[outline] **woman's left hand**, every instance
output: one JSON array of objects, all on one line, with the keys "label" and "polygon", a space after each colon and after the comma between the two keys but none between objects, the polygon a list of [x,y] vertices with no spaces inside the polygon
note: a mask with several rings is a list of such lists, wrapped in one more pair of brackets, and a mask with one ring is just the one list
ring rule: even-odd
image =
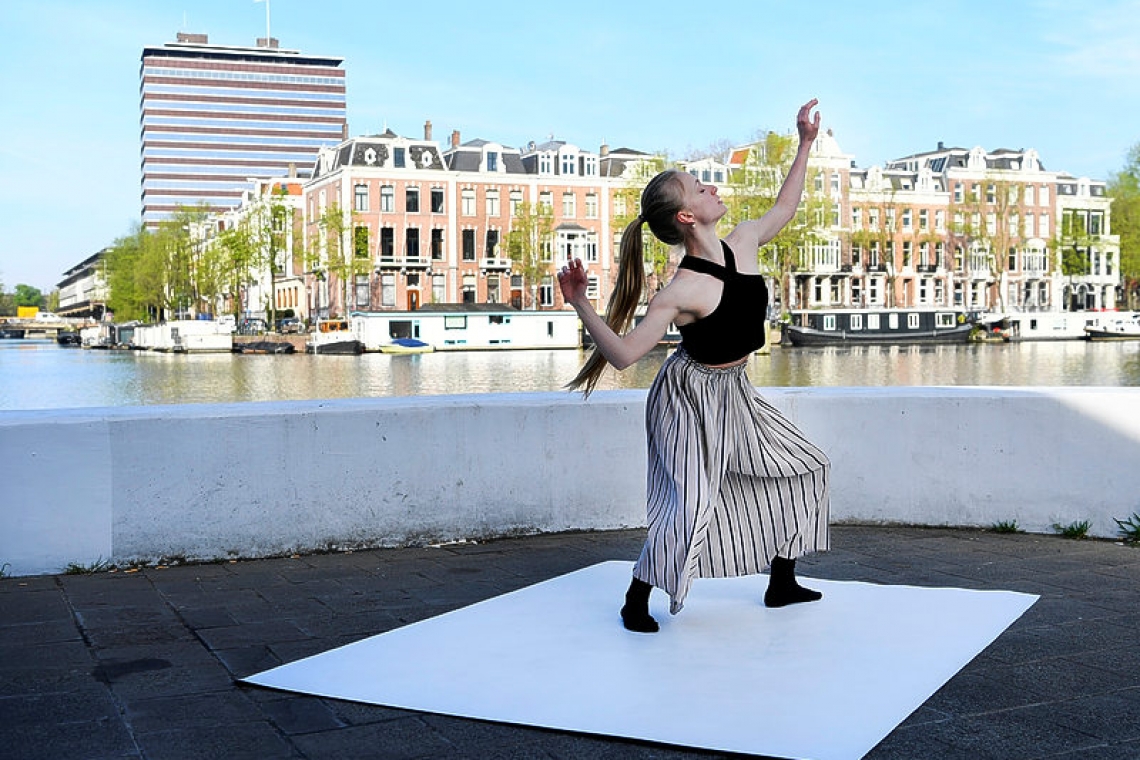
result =
[{"label": "woman's left hand", "polygon": [[814,141],[818,134],[820,126],[821,116],[817,110],[812,118],[811,110],[818,104],[818,100],[813,98],[812,100],[802,106],[799,111],[797,117],[797,128],[801,142],[808,143]]}]

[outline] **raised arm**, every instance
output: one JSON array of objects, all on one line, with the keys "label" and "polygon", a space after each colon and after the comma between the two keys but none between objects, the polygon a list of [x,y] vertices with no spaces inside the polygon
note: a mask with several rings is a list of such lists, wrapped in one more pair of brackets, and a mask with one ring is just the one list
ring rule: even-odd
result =
[{"label": "raised arm", "polygon": [[813,117],[811,112],[819,101],[813,99],[800,108],[796,120],[799,142],[796,154],[772,208],[762,218],[741,222],[725,239],[739,252],[753,252],[774,238],[786,224],[794,218],[803,193],[810,147],[818,135],[821,117],[817,110]]},{"label": "raised arm", "polygon": [[617,335],[594,309],[586,295],[587,281],[585,268],[580,259],[574,259],[557,274],[564,301],[573,307],[593,339],[598,350],[612,366],[619,370],[626,368],[641,358],[658,344],[679,311],[669,303],[673,300],[663,291],[653,298],[644,317],[634,329],[623,335]]}]

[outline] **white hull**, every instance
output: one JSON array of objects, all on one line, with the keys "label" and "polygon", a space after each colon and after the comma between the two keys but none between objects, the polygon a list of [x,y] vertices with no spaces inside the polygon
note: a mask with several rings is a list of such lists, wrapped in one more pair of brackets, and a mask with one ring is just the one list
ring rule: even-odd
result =
[{"label": "white hull", "polygon": [[232,351],[232,335],[228,326],[213,321],[197,320],[179,320],[152,325],[141,325],[135,328],[131,344],[132,348],[175,353],[227,353]]},{"label": "white hull", "polygon": [[415,311],[369,312],[355,312],[350,317],[352,334],[363,343],[365,351],[392,352],[392,341],[397,338],[412,338],[425,342],[435,351],[557,349],[575,349],[581,346],[578,316],[572,311],[470,310],[466,311],[435,311],[424,309]]}]

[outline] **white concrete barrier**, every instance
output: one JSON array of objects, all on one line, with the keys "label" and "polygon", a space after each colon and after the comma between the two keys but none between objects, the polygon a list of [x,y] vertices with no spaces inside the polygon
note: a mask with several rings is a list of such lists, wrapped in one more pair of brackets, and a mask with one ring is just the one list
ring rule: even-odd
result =
[{"label": "white concrete barrier", "polygon": [[[587,403],[572,393],[510,394],[0,413],[0,565],[13,575],[56,573],[69,564],[90,565],[102,559],[120,564],[178,558],[207,560],[360,547],[391,546],[549,531],[614,529],[644,524],[644,391],[597,392]],[[1140,511],[1140,389],[1120,388],[891,388],[766,389],[764,393],[828,452],[833,462],[832,521],[988,527],[999,521],[1014,521],[1025,530],[1049,533],[1052,525],[1089,520],[1092,536],[1116,536],[1116,522]]]}]

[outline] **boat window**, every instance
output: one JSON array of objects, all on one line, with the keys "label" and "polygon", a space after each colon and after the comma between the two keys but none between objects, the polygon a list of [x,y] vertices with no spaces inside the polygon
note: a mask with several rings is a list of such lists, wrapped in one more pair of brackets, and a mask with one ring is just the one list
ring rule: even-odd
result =
[{"label": "boat window", "polygon": [[936,328],[951,328],[955,326],[955,317],[953,313],[936,313]]},{"label": "boat window", "polygon": [[449,315],[444,317],[444,329],[467,329],[467,317],[464,315]]},{"label": "boat window", "polygon": [[888,328],[892,330],[897,330],[899,327],[899,315],[896,313],[892,313],[888,315]]},{"label": "boat window", "polygon": [[880,314],[867,314],[867,325],[869,330],[880,330]]},{"label": "boat window", "polygon": [[823,319],[823,330],[836,330],[836,315],[825,315]]},{"label": "boat window", "polygon": [[920,324],[920,315],[916,313],[907,313],[907,325],[908,329],[918,329]]},{"label": "boat window", "polygon": [[854,314],[850,316],[850,330],[862,330],[863,322],[863,315],[859,314]]},{"label": "boat window", "polygon": [[510,317],[503,315],[490,315],[488,319],[490,324],[510,324]]}]

